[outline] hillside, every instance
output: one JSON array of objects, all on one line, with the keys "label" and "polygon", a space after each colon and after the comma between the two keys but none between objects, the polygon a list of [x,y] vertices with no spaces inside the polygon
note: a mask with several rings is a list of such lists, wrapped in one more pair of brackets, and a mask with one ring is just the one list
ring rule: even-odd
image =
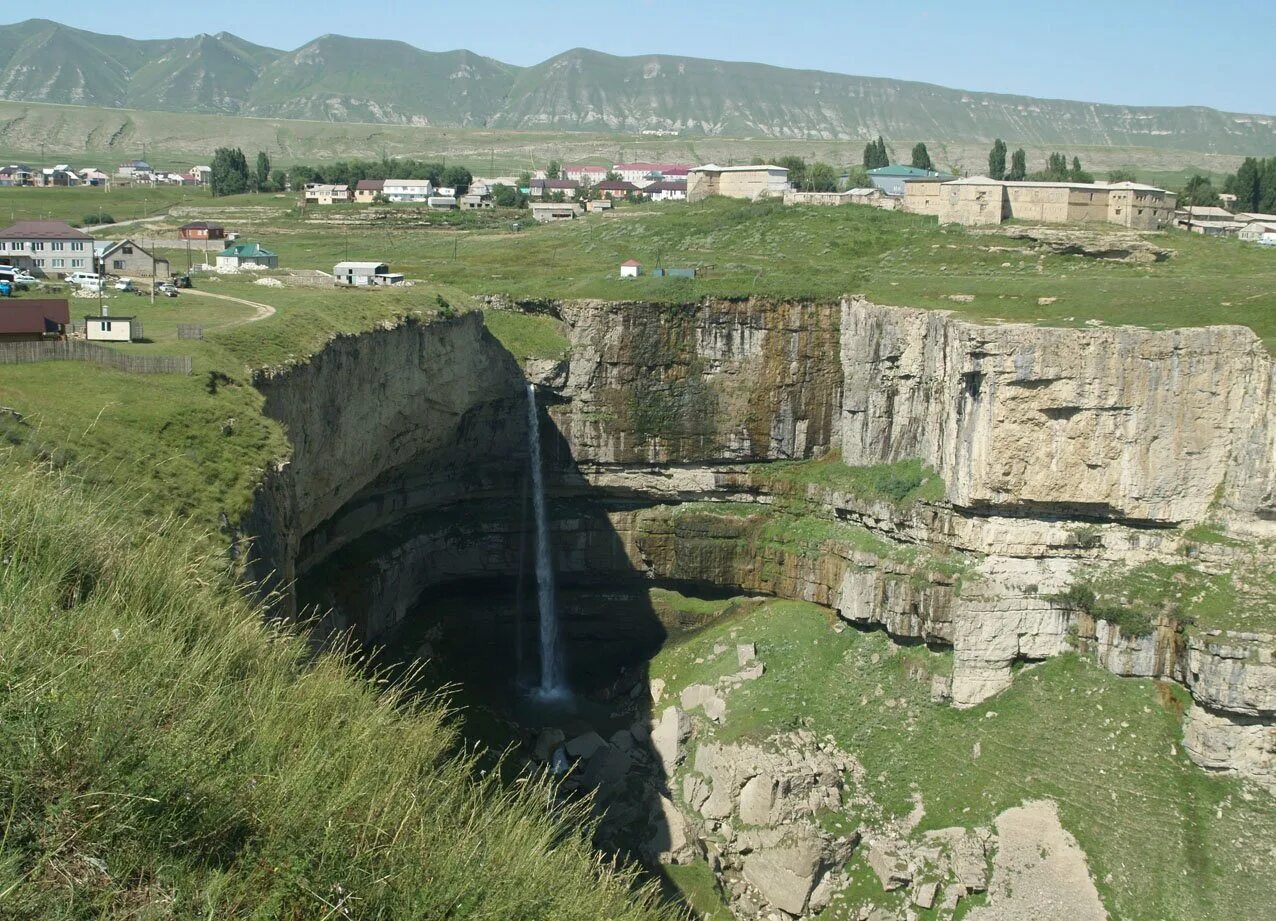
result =
[{"label": "hillside", "polygon": [[913,82],[662,55],[619,57],[585,49],[567,51],[531,68],[519,68],[467,51],[428,52],[400,42],[325,35],[290,53],[261,47],[226,33],[177,39],[143,41],[91,33],[41,19],[0,27],[0,100],[391,125],[636,133],[648,129],[671,129],[689,137],[855,140],[879,135],[949,144],[1007,138],[1024,145],[1143,147],[1236,155],[1265,154],[1276,144],[1276,116],[1231,114],[1203,107],[1133,107],[972,92]]}]

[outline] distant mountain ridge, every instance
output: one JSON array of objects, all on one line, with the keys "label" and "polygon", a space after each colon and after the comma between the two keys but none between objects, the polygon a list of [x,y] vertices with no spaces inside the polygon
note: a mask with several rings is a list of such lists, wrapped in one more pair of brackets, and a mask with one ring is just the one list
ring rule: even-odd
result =
[{"label": "distant mountain ridge", "polygon": [[464,50],[431,53],[401,42],[324,35],[290,52],[259,46],[226,32],[189,38],[142,40],[98,34],[39,19],[0,27],[0,99],[117,108],[349,122],[468,128],[573,130],[624,133],[669,129],[685,135],[854,140],[878,136],[943,142],[1007,140],[1014,144],[1148,147],[1232,154],[1276,154],[1276,116],[1228,113],[1206,107],[1131,107],[962,91],[929,84],[664,55],[619,57],[585,49],[570,50],[532,67],[517,67]]}]

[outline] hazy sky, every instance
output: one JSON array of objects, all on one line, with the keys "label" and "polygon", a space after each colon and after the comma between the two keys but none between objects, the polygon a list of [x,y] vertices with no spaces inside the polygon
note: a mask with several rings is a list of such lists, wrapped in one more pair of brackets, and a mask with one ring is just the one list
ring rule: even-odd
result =
[{"label": "hazy sky", "polygon": [[123,6],[92,0],[63,0],[42,14],[84,29],[153,39],[227,30],[260,44],[292,50],[324,32],[401,40],[432,51],[464,47],[513,64],[529,65],[578,45],[616,54],[668,53],[924,81],[965,89],[1139,105],[1206,105],[1232,111],[1276,114],[1276,81],[1269,70],[1276,41],[1276,4],[1269,0],[1159,0],[1057,0],[1048,4],[1023,0],[901,3],[817,0],[793,3],[752,0],[697,0],[421,2],[402,0],[308,0],[288,3],[237,0],[215,3],[132,0]]}]

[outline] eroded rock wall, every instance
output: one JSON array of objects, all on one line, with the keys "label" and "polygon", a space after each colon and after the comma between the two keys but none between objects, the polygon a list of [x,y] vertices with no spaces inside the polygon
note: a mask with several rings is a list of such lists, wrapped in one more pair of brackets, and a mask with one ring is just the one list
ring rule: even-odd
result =
[{"label": "eroded rock wall", "polygon": [[841,354],[845,379],[840,443],[847,464],[876,464],[919,456],[945,478],[951,503],[978,510],[1083,518],[1120,519],[1166,527],[1205,520],[1220,496],[1247,519],[1270,516],[1272,509],[1272,361],[1257,336],[1245,327],[1216,327],[1158,332],[1142,329],[1046,329],[1021,324],[985,325],[964,321],[944,312],[878,307],[859,298],[843,303]]}]

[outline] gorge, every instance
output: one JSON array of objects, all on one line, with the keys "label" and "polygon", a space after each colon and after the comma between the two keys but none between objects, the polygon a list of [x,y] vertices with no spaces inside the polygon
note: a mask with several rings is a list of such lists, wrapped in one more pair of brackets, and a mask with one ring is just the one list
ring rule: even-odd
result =
[{"label": "gorge", "polygon": [[[839,627],[884,631],[893,642],[951,654],[951,673],[931,675],[930,696],[969,709],[1006,691],[1021,666],[1073,652],[1117,675],[1158,679],[1187,689],[1182,748],[1197,765],[1276,790],[1276,629],[1260,605],[1276,523],[1276,382],[1272,358],[1252,331],[1238,327],[1165,330],[980,325],[940,312],[887,307],[850,297],[837,304],[738,300],[679,305],[595,301],[498,303],[490,307],[555,317],[570,340],[566,359],[518,361],[472,312],[428,323],[412,320],[335,340],[307,362],[258,374],[254,383],[291,442],[292,456],[269,471],[239,534],[250,574],[274,591],[282,617],[322,611],[318,639],[350,630],[365,645],[388,644],[444,595],[497,598],[458,615],[477,662],[499,645],[515,674],[537,628],[532,602],[528,444],[543,462],[552,562],[566,599],[560,620],[569,684],[610,704],[612,743],[530,734],[545,760],[563,741],[600,791],[628,746],[650,740],[648,800],[627,811],[623,784],[605,794],[630,827],[636,815],[660,825],[616,849],[667,862],[705,854],[741,916],[812,916],[846,880],[837,876],[858,838],[817,828],[813,817],[855,784],[854,754],[786,730],[783,746],[725,751],[706,742],[688,713],[701,709],[711,725],[731,689],[762,676],[766,650],[710,652],[733,661],[731,673],[672,704],[646,668],[675,625],[635,597],[652,583],[707,597],[736,595],[810,602],[835,612]],[[1121,593],[1151,572],[1173,587],[1235,574],[1230,603],[1199,616],[1193,606]],[[753,779],[780,776],[764,809]],[[553,664],[537,660],[542,689],[554,687]],[[707,791],[733,784],[725,805]]]}]

